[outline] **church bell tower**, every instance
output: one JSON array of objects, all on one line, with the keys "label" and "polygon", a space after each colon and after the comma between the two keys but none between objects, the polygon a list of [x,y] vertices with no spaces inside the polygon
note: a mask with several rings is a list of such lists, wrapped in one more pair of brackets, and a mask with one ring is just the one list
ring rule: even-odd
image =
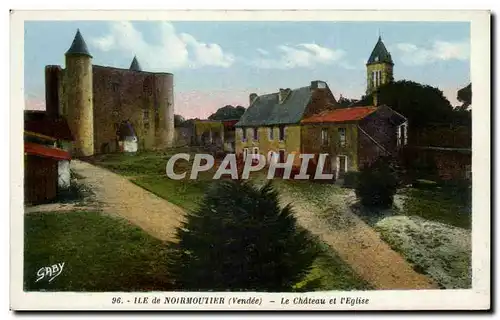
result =
[{"label": "church bell tower", "polygon": [[381,86],[392,81],[393,81],[393,68],[394,64],[392,58],[390,54],[386,48],[380,36],[366,64],[367,70],[367,87],[366,94],[368,95]]}]

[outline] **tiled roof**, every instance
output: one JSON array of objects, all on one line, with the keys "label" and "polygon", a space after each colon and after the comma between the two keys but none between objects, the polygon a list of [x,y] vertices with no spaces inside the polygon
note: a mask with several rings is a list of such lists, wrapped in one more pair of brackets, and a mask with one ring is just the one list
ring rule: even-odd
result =
[{"label": "tiled roof", "polygon": [[312,116],[305,119],[300,122],[304,123],[322,123],[339,122],[356,121],[360,120],[364,118],[376,110],[378,108],[371,106],[362,106],[364,107],[343,108],[330,111],[326,111]]},{"label": "tiled roof", "polygon": [[66,55],[84,55],[88,56],[92,58],[91,54],[90,54],[87,46],[81,34],[79,29],[78,29],[74,39],[71,46],[66,53]]},{"label": "tiled roof", "polygon": [[58,160],[70,160],[71,158],[70,154],[66,151],[58,148],[53,148],[46,146],[34,143],[28,142],[24,142],[24,152],[27,154],[33,155],[50,158]]},{"label": "tiled roof", "polygon": [[393,64],[392,58],[390,54],[382,41],[381,37],[379,37],[377,42],[368,60],[367,64],[370,64],[383,62],[388,63],[393,65],[394,63]]},{"label": "tiled roof", "polygon": [[279,103],[279,92],[258,96],[251,106],[246,111],[235,126],[256,126],[267,125],[286,124],[299,123],[311,98],[312,94],[310,86],[300,88],[291,90],[283,103]]}]

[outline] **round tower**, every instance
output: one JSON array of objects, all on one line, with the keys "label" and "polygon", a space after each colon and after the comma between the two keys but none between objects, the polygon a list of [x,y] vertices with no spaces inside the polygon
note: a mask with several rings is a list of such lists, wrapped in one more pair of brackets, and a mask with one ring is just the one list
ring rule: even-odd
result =
[{"label": "round tower", "polygon": [[174,84],[173,74],[169,73],[155,73],[155,86],[156,90],[155,94],[157,109],[157,114],[158,120],[155,134],[157,143],[156,144],[158,148],[162,148],[171,147],[173,144],[175,135],[174,118],[174,94],[173,90]]},{"label": "round tower", "polygon": [[94,121],[93,112],[93,90],[92,57],[89,52],[86,44],[79,30],[78,29],[71,46],[65,55],[66,59],[65,82],[65,86],[67,110],[67,120],[75,140],[74,142],[73,151],[74,156],[90,156],[94,154],[94,130],[93,125]]}]

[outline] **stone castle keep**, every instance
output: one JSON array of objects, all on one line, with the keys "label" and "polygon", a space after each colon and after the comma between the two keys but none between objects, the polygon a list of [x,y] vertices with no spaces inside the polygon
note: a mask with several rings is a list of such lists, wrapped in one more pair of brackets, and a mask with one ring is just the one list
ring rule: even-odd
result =
[{"label": "stone castle keep", "polygon": [[56,65],[50,65],[45,67],[46,101],[46,111],[48,115],[65,117],[75,139],[72,152],[74,156],[84,156],[117,151],[119,147],[119,141],[125,137],[137,139],[138,150],[149,150],[166,148],[172,145],[174,138],[174,118],[173,73],[154,73],[142,71],[138,61],[135,56],[129,69],[92,65],[92,57],[81,34],[78,30],[71,46],[65,55],[66,68]]}]

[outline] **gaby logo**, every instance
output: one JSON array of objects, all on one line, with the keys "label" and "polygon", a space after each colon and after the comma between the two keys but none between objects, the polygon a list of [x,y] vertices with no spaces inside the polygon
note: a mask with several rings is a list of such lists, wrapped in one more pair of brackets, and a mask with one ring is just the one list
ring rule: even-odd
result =
[{"label": "gaby logo", "polygon": [[[276,154],[269,158],[267,179],[271,179],[275,177],[277,169],[283,169],[282,179],[290,179],[291,174],[296,154],[289,154],[285,162],[279,163],[278,158]],[[222,175],[230,175],[232,179],[239,179],[238,174],[238,166],[237,159],[235,154],[227,154],[214,175],[212,179],[220,179]],[[199,173],[212,169],[215,163],[214,157],[209,154],[195,154],[189,179],[197,179]],[[245,159],[241,179],[248,179],[251,172],[260,171],[266,167],[266,159],[263,155],[257,154],[250,154]],[[190,161],[191,154],[181,153],[171,157],[167,163],[166,168],[166,173],[169,178],[175,180],[186,179],[187,172],[177,173],[174,172],[175,163],[180,160]],[[304,180],[310,179],[310,175],[307,173],[310,160],[315,158],[315,154],[300,154],[301,164],[299,174],[295,175],[293,179]],[[313,179],[317,179],[324,180],[333,179],[333,174],[324,174],[323,170],[328,154],[320,154]]]},{"label": "gaby logo", "polygon": [[51,282],[58,276],[62,273],[65,263],[65,262],[61,263],[58,263],[51,266],[45,267],[40,268],[37,273],[38,279],[34,282],[37,282],[43,279],[48,279],[48,282]]}]

